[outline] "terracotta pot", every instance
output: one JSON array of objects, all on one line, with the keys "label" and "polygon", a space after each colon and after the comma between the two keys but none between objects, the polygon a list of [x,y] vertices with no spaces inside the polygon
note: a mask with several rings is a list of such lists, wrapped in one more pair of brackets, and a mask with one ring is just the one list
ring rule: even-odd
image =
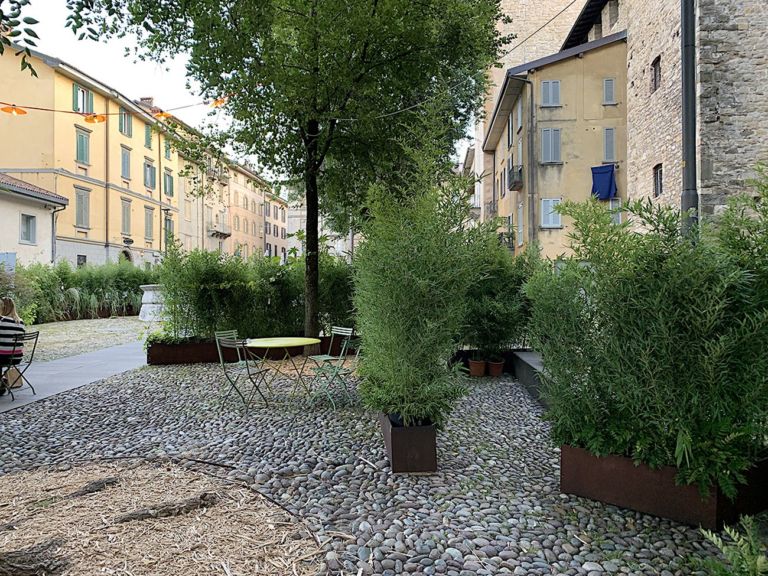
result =
[{"label": "terracotta pot", "polygon": [[469,365],[469,373],[471,377],[481,377],[485,375],[486,367],[486,362],[483,360],[473,360],[471,359],[468,361]]},{"label": "terracotta pot", "polygon": [[763,461],[746,473],[747,485],[739,485],[736,499],[732,501],[723,495],[719,489],[711,486],[708,497],[703,498],[697,486],[677,485],[675,480],[678,470],[669,466],[654,470],[643,464],[636,465],[631,458],[620,456],[598,457],[581,448],[563,445],[561,449],[561,462],[560,483],[562,492],[576,495],[692,525],[718,531],[724,523],[730,524],[737,521],[740,514],[755,514],[768,508],[768,461]]},{"label": "terracotta pot", "polygon": [[379,420],[387,452],[393,473],[432,473],[437,471],[436,429],[434,425],[420,426],[394,426],[388,414],[379,414]]},{"label": "terracotta pot", "polygon": [[502,376],[504,369],[505,363],[503,360],[499,361],[492,361],[488,360],[487,363],[488,368],[488,372],[491,377],[498,377]]}]

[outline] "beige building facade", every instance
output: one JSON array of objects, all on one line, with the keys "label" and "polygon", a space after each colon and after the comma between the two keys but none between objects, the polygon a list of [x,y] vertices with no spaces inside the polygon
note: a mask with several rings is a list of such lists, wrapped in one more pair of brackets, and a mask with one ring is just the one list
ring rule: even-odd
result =
[{"label": "beige building facade", "polygon": [[4,174],[0,173],[0,263],[7,271],[15,268],[16,263],[28,264],[35,263],[53,263],[55,255],[55,235],[57,215],[67,207],[68,200],[64,197]]},{"label": "beige building facade", "polygon": [[626,34],[621,32],[509,69],[500,91],[483,145],[483,152],[492,159],[491,193],[484,206],[485,218],[500,217],[510,245],[518,253],[534,243],[539,246],[544,257],[556,258],[567,251],[570,220],[555,211],[557,205],[565,200],[581,201],[600,194],[608,209],[618,210],[627,193],[626,104]]}]

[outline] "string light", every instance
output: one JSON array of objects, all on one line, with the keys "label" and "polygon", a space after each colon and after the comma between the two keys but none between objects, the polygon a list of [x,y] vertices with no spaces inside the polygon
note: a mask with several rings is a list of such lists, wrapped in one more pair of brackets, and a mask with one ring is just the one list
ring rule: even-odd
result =
[{"label": "string light", "polygon": [[13,104],[0,108],[0,111],[15,116],[22,116],[28,114],[26,110]]},{"label": "string light", "polygon": [[106,121],[106,115],[102,114],[87,114],[85,117],[85,122],[92,124],[98,123],[102,123]]},{"label": "string light", "polygon": [[158,119],[164,120],[172,117],[172,114],[168,112],[164,111],[160,111],[155,113],[154,112],[153,116]]},{"label": "string light", "polygon": [[219,108],[223,107],[226,103],[227,101],[227,97],[221,97],[214,100],[213,101],[210,105],[213,108]]}]

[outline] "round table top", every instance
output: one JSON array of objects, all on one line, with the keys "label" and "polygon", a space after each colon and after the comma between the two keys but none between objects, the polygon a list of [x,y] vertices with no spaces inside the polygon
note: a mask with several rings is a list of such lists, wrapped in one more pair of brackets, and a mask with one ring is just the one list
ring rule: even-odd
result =
[{"label": "round table top", "polygon": [[322,342],[317,338],[293,337],[274,337],[270,338],[246,339],[246,347],[263,348],[283,348],[314,345]]}]

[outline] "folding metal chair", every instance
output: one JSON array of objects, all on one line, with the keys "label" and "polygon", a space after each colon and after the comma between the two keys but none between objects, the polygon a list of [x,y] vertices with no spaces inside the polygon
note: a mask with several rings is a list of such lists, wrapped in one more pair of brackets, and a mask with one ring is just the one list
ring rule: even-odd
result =
[{"label": "folding metal chair", "polygon": [[35,396],[36,391],[28,379],[25,374],[27,370],[33,361],[39,336],[39,331],[22,334],[15,335],[13,339],[13,347],[10,359],[18,359],[18,363],[11,362],[9,365],[1,367],[4,369],[3,374],[7,376],[10,368],[15,368],[18,372],[18,376],[22,381],[22,386],[13,388],[12,382],[8,381],[5,387],[10,394],[13,402],[16,399],[12,390],[21,388],[25,384],[29,386]]},{"label": "folding metal chair", "polygon": [[340,357],[344,357],[344,352],[339,356],[330,355],[333,349],[334,342],[338,337],[342,338],[342,347],[345,347],[348,343],[349,339],[354,335],[354,329],[336,326],[332,326],[331,331],[331,338],[329,344],[328,354],[313,355],[308,357],[319,366],[327,362],[332,362],[337,361]]},{"label": "folding metal chair", "polygon": [[[354,342],[350,337],[343,341],[341,353],[335,360],[323,362],[314,368],[315,376],[313,381],[316,385],[316,393],[324,393],[331,403],[335,410],[336,404],[333,395],[334,391],[340,389],[344,394],[349,402],[353,401],[351,377],[356,370],[360,352],[360,341]],[[350,362],[348,353],[350,349],[354,349],[355,353]]]},{"label": "folding metal chair", "polygon": [[[265,377],[268,370],[255,365],[245,345],[245,341],[234,338],[222,337],[216,332],[216,343],[219,356],[220,365],[225,376],[230,385],[225,402],[234,389],[248,410],[256,394],[260,395],[267,407],[269,402],[260,388],[260,383],[265,382]],[[245,389],[241,390],[238,384],[244,376],[250,381],[252,388],[247,399]],[[237,356],[237,362],[225,362],[225,350],[234,349]],[[234,331],[227,331],[230,336]]]}]

